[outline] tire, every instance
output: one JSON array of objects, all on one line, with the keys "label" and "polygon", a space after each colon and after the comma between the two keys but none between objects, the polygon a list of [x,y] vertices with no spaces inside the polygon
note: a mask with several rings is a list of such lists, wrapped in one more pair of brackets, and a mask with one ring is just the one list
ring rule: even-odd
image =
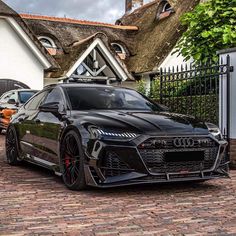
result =
[{"label": "tire", "polygon": [[3,129],[1,127],[0,130],[0,134],[1,134]]},{"label": "tire", "polygon": [[19,164],[20,163],[19,159],[20,157],[19,153],[19,149],[18,140],[15,128],[12,125],[8,127],[6,134],[6,139],[5,143],[6,151],[6,157],[8,164],[12,165],[14,166]]},{"label": "tire", "polygon": [[86,188],[86,185],[84,169],[84,154],[82,150],[82,147],[79,135],[73,130],[72,130],[67,133],[66,134],[63,139],[61,144],[60,161],[60,165],[62,176],[63,181],[64,183],[69,189],[74,190],[82,190]]}]

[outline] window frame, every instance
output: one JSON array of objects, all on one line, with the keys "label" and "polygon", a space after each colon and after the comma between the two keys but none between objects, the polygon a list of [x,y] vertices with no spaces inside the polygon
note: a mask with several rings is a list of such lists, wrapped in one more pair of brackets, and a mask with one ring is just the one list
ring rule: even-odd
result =
[{"label": "window frame", "polygon": [[[114,42],[112,43],[111,44],[112,48],[114,49],[117,54],[125,54],[126,56],[126,52],[124,48],[121,44]],[[119,47],[121,50],[121,51],[117,52],[119,51],[116,51],[114,47],[115,45]]]},{"label": "window frame", "polygon": [[[57,47],[54,41],[54,40],[49,37],[45,36],[39,36],[38,39],[42,45],[46,48],[51,48],[56,49]],[[44,39],[48,41],[49,41],[49,42],[51,46],[49,47],[42,43],[41,40]]]}]

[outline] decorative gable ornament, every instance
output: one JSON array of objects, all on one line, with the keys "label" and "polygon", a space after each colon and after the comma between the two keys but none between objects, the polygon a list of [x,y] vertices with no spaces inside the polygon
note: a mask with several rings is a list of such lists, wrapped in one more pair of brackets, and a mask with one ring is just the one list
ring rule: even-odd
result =
[{"label": "decorative gable ornament", "polygon": [[100,82],[108,84],[114,82],[121,82],[127,80],[128,76],[124,70],[123,66],[118,61],[106,46],[100,38],[96,38],[87,49],[79,58],[73,66],[69,70],[66,74],[66,79],[63,81],[72,80],[79,80],[89,82],[89,81],[100,80]]}]

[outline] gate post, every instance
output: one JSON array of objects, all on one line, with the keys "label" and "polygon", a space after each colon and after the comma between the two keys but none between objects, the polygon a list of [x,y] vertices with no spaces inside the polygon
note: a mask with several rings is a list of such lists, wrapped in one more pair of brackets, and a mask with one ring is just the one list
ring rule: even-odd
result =
[{"label": "gate post", "polygon": [[160,104],[163,104],[163,68],[160,68]]},{"label": "gate post", "polygon": [[231,49],[222,50],[217,52],[219,56],[220,65],[224,65],[224,67],[219,67],[226,73],[220,75],[219,98],[219,125],[222,132],[227,135],[229,143],[229,151],[231,162],[233,167],[236,167],[236,105],[235,107],[236,96],[236,47]]}]

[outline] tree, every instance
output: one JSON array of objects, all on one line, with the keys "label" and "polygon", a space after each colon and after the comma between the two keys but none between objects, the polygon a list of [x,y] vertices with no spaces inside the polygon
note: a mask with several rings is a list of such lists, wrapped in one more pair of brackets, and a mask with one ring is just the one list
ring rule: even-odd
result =
[{"label": "tree", "polygon": [[182,24],[186,26],[187,30],[177,45],[176,50],[178,52],[184,56],[185,60],[189,60],[191,57],[197,62],[201,61],[206,62],[209,58],[216,62],[218,59],[216,53],[217,50],[234,47],[236,46],[236,0],[209,0],[205,2],[200,4],[191,12],[184,14],[181,18]]}]

